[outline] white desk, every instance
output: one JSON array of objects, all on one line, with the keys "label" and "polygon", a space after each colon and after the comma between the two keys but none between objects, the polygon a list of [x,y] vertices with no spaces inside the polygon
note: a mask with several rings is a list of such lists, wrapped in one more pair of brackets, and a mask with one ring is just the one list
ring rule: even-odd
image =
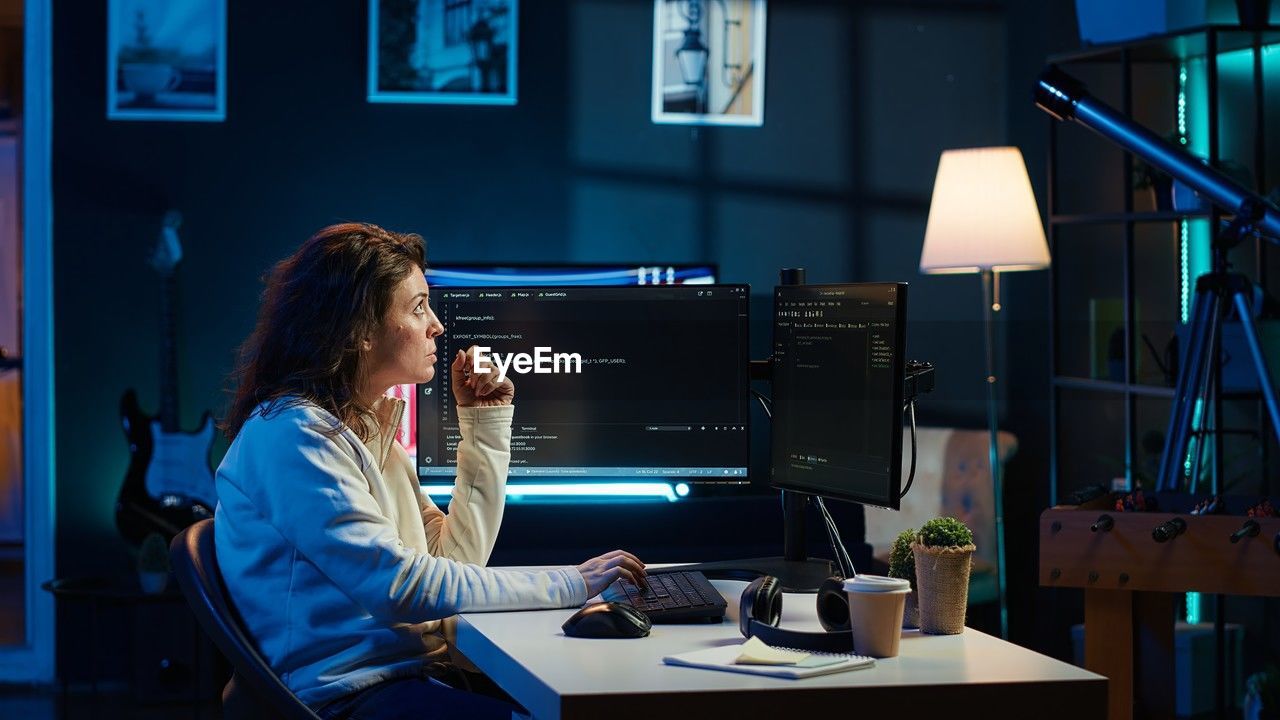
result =
[{"label": "white desk", "polygon": [[[737,600],[746,582],[717,580],[712,582],[729,601],[729,616],[719,625],[655,625],[648,638],[620,640],[567,638],[559,627],[575,610],[464,614],[457,623],[457,648],[531,712],[537,720],[650,717],[665,710],[701,711],[715,717],[796,719],[843,707],[853,714],[897,712],[896,720],[946,708],[948,717],[1034,717],[1038,720],[1105,717],[1106,678],[971,629],[957,636],[931,636],[905,631],[898,658],[879,660],[873,668],[795,680],[663,665],[663,655],[744,641],[737,629]],[[782,627],[819,631],[813,595],[785,595]]]}]

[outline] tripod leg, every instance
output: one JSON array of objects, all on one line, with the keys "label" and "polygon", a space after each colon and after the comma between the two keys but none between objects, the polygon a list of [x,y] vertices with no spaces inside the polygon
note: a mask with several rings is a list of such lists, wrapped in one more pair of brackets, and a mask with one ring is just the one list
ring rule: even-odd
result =
[{"label": "tripod leg", "polygon": [[1274,385],[1263,355],[1248,301],[1243,291],[1237,291],[1234,295],[1234,302],[1244,331],[1260,386],[1270,417],[1273,430],[1280,441],[1280,404],[1278,404]]},{"label": "tripod leg", "polygon": [[[1202,458],[1206,451],[1206,442],[1215,442],[1219,436],[1215,433],[1211,435],[1210,425],[1216,430],[1216,416],[1209,411],[1216,407],[1216,380],[1220,364],[1214,360],[1220,357],[1221,350],[1219,335],[1224,316],[1223,297],[1216,293],[1211,296],[1212,308],[1203,347],[1203,358],[1197,367],[1198,373],[1194,378],[1192,388],[1190,418],[1186,443],[1188,448],[1181,457],[1189,462],[1185,467],[1189,490],[1195,492],[1201,473]],[[1215,444],[1213,448],[1216,454],[1219,447]],[[1180,489],[1176,486],[1170,490]]]},{"label": "tripod leg", "polygon": [[[1215,440],[1221,436],[1216,433],[1216,415],[1210,410],[1217,407],[1216,379],[1219,368],[1213,358],[1220,357],[1220,347],[1217,341],[1217,333],[1220,328],[1221,315],[1215,314],[1217,322],[1210,328],[1206,346],[1208,353],[1203,368],[1202,384],[1194,389],[1193,398],[1195,402],[1192,412],[1190,428],[1187,473],[1189,492],[1195,493],[1201,473],[1201,465],[1206,446],[1207,438],[1211,437]],[[1221,299],[1216,299],[1215,303],[1221,309]],[[1220,450],[1216,443],[1213,447],[1215,454]]]},{"label": "tripod leg", "polygon": [[[1190,459],[1188,478],[1188,485],[1191,492],[1195,492],[1203,474],[1202,458],[1210,452],[1214,465],[1211,477],[1213,492],[1217,493],[1217,482],[1221,476],[1219,459],[1222,455],[1222,441],[1220,408],[1222,341],[1223,325],[1228,311],[1226,295],[1214,293],[1214,311],[1205,347],[1206,354],[1203,367],[1202,385],[1196,396],[1196,408],[1193,412],[1192,435],[1194,444]],[[1199,423],[1194,422],[1198,414]]]},{"label": "tripod leg", "polygon": [[1194,414],[1203,385],[1206,361],[1210,359],[1212,343],[1213,327],[1218,321],[1217,294],[1210,290],[1198,288],[1193,303],[1193,312],[1190,335],[1179,372],[1156,490],[1174,490],[1180,486]]}]

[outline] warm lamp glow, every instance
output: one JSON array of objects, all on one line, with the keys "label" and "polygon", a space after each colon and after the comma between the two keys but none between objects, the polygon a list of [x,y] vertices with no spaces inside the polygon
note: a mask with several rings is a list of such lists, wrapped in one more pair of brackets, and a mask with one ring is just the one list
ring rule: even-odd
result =
[{"label": "warm lamp glow", "polygon": [[1021,152],[1015,147],[992,147],[943,151],[939,162],[920,262],[921,273],[981,273],[986,357],[987,416],[990,434],[988,460],[993,492],[1001,636],[1007,639],[1006,571],[1003,525],[1003,494],[998,446],[998,430],[993,313],[999,311],[998,272],[1048,268],[1050,258],[1043,228]]},{"label": "warm lamp glow", "polygon": [[1022,154],[1017,147],[992,147],[943,151],[936,176],[920,264],[921,273],[971,273],[987,270],[999,272],[1042,269],[1049,266],[1050,258],[1041,221]]}]

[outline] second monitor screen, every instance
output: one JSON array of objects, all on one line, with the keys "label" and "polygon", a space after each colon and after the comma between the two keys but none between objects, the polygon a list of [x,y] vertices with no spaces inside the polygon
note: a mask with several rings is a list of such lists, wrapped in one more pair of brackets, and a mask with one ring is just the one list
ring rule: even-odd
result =
[{"label": "second monitor screen", "polygon": [[516,386],[510,477],[635,479],[657,476],[707,482],[746,483],[749,460],[747,315],[749,288],[737,286],[440,288],[431,301],[447,332],[438,340],[440,362],[435,380],[418,388],[418,473],[425,479],[456,475],[456,451],[460,438],[450,383],[450,362],[458,350],[481,345],[496,362],[511,363],[508,372]]},{"label": "second monitor screen", "polygon": [[775,288],[772,482],[776,487],[898,509],[900,488],[906,283],[864,283],[860,284],[783,286]]}]

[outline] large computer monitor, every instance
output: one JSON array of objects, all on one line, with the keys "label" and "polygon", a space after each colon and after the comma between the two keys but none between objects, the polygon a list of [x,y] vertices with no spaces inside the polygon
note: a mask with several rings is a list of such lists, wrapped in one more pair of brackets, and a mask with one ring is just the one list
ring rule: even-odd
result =
[{"label": "large computer monitor", "polygon": [[[424,273],[430,288],[461,287],[601,285],[616,286],[689,284],[707,285],[716,283],[718,268],[714,263],[680,263],[660,262],[638,263],[508,263],[502,264],[462,262],[458,263],[432,263]],[[408,409],[396,434],[396,439],[412,457],[417,457],[419,434],[417,424],[419,394],[412,384],[393,387],[390,394],[405,400]]]},{"label": "large computer monitor", "polygon": [[[512,353],[528,354],[533,372],[513,375],[516,393],[509,479],[514,483],[535,479],[560,482],[672,480],[687,488],[701,484],[747,484],[749,463],[748,285],[650,285],[626,287],[439,287],[433,292],[432,307],[448,330],[438,341],[440,358],[452,358],[457,351],[478,344],[502,360]],[[418,470],[423,481],[450,481],[456,472],[456,451],[460,436],[450,388],[450,367],[442,362],[432,383],[417,386]]]},{"label": "large computer monitor", "polygon": [[777,286],[774,292],[774,349],[771,484],[781,489],[897,509],[900,501],[907,283],[861,283],[849,284]]},{"label": "large computer monitor", "polygon": [[717,265],[706,263],[608,263],[586,264],[491,264],[469,263],[433,264],[426,269],[426,280],[431,287],[459,286],[472,287],[504,286],[633,285],[712,284],[716,283]]}]

